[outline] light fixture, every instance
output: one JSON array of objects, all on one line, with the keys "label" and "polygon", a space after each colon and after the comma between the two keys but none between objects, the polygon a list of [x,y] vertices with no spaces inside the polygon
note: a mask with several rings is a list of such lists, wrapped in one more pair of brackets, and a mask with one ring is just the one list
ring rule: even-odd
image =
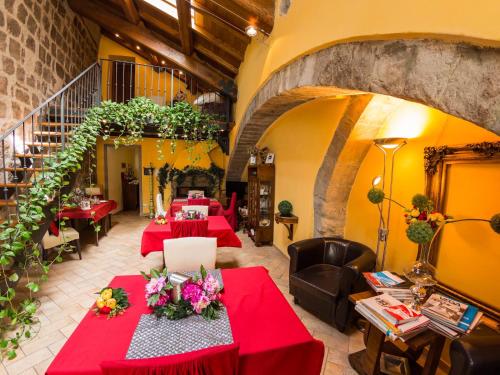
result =
[{"label": "light fixture", "polygon": [[136,49],[139,50],[142,48],[138,45],[136,45]]},{"label": "light fixture", "polygon": [[258,32],[255,26],[252,25],[248,25],[245,29],[246,34],[250,37],[254,37],[256,36]]},{"label": "light fixture", "polygon": [[184,72],[180,70],[179,73],[181,75],[185,74],[184,73]]},{"label": "light fixture", "polygon": [[382,180],[382,176],[381,175],[377,175],[379,176],[374,177],[372,181],[372,186],[374,187],[378,185],[379,185]]},{"label": "light fixture", "polygon": [[389,191],[386,195],[388,202],[386,217],[384,220],[383,200],[379,205],[380,215],[377,240],[376,255],[376,264],[379,265],[379,251],[383,242],[382,259],[380,263],[380,270],[384,269],[387,246],[392,198],[394,167],[395,156],[398,150],[404,146],[407,142],[407,138],[380,138],[374,140],[374,144],[383,154],[383,172],[381,176],[376,176],[372,181],[373,188],[374,187],[382,182],[381,190],[385,192],[386,174],[386,165],[388,151],[392,154],[390,158],[391,162],[390,169]]},{"label": "light fixture", "polygon": [[161,64],[165,65],[163,64],[165,64],[165,60],[161,60]]},{"label": "light fixture", "polygon": [[119,38],[120,36],[120,34],[118,33],[113,34],[115,35],[115,37]]}]

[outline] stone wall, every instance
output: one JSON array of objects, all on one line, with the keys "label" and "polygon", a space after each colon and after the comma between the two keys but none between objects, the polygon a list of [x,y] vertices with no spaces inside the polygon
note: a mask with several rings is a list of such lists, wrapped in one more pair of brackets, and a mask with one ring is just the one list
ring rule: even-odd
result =
[{"label": "stone wall", "polygon": [[2,0],[3,5],[0,9],[0,133],[22,118],[57,91],[66,83],[97,59],[99,30],[85,21],[71,10],[65,0]]}]

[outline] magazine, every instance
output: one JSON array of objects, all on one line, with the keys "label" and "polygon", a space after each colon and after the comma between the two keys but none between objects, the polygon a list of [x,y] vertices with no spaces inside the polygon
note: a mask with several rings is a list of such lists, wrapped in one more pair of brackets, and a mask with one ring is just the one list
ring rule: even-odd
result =
[{"label": "magazine", "polygon": [[459,301],[455,300],[443,295],[438,293],[434,293],[429,298],[422,307],[422,313],[439,321],[453,323],[454,325],[458,325],[468,307],[468,305]]},{"label": "magazine", "polygon": [[407,306],[403,304],[396,305],[387,307],[382,310],[382,315],[393,324],[397,325],[413,321],[419,318],[422,315]]}]

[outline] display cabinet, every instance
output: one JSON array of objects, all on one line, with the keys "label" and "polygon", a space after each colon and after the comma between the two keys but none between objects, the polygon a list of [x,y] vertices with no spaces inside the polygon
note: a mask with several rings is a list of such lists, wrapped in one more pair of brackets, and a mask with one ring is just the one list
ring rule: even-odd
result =
[{"label": "display cabinet", "polygon": [[256,246],[260,246],[264,244],[272,244],[273,240],[274,204],[275,174],[274,165],[261,164],[263,165],[248,166],[248,220],[247,224],[248,234],[256,244]]}]

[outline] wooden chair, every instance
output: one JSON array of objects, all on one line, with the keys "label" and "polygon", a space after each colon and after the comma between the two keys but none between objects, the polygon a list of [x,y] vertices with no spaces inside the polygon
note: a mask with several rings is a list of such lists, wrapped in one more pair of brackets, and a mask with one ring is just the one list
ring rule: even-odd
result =
[{"label": "wooden chair", "polygon": [[58,236],[50,235],[49,231],[45,234],[43,238],[41,243],[43,251],[43,257],[46,258],[46,251],[53,248],[61,246],[65,243],[69,243],[74,242],[76,247],[77,252],[80,260],[82,259],[81,252],[81,248],[78,231],[71,227],[67,227],[61,230],[60,230]]}]

